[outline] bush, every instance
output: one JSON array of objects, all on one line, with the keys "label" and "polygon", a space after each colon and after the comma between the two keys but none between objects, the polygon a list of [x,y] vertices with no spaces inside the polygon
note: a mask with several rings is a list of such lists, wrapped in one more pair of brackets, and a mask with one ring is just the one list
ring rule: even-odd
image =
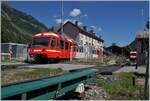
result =
[{"label": "bush", "polygon": [[98,81],[98,85],[103,87],[106,91],[108,93],[112,96],[110,98],[111,100],[122,99],[127,99],[125,100],[133,99],[131,100],[135,99],[133,100],[137,99],[135,100],[143,99],[143,88],[141,86],[135,85],[132,84],[132,79],[133,75],[130,73],[126,73],[128,74],[125,74],[121,76],[118,77],[121,78],[116,81],[112,81],[114,82],[108,80]]}]

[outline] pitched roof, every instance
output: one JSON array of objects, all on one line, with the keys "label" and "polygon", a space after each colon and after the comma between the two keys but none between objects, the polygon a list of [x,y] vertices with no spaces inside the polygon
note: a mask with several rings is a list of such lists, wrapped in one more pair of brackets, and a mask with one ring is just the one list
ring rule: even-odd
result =
[{"label": "pitched roof", "polygon": [[[68,24],[70,24],[75,27],[78,28],[78,29],[81,33],[85,35],[93,38],[99,41],[104,42],[104,40],[91,33],[86,31],[75,24],[69,21],[68,21],[62,26],[64,27]],[[60,27],[57,32],[58,32],[62,29]]]}]

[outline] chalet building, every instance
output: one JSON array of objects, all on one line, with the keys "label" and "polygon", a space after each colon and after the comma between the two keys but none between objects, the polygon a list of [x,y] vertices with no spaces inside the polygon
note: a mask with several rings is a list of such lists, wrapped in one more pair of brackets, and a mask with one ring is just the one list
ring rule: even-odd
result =
[{"label": "chalet building", "polygon": [[106,48],[105,47],[106,54],[107,52],[110,56],[110,54],[121,55],[122,53],[122,48],[119,46],[115,44],[117,43],[113,43],[112,45]]},{"label": "chalet building", "polygon": [[139,32],[136,37],[136,42],[137,56],[137,63],[138,65],[142,65],[146,63],[146,52],[149,52],[149,32],[147,31],[143,31],[145,32]]},{"label": "chalet building", "polygon": [[[91,49],[88,49],[90,51],[89,54],[94,53],[92,54],[96,53],[95,54],[97,53],[100,54],[99,57],[102,56],[103,52],[103,44],[104,40],[97,36],[96,37],[96,33],[92,30],[88,31],[87,28],[87,26],[83,26],[82,28],[78,25],[78,21],[77,21],[74,23],[73,23],[69,21],[67,22],[63,25],[63,34],[64,34],[68,37],[69,37],[73,39],[77,42],[78,42],[79,47],[78,51],[80,52],[84,52],[82,51],[87,50],[83,48],[85,47],[83,46],[87,46]],[[61,34],[61,29],[60,27],[57,31],[57,32]]]}]

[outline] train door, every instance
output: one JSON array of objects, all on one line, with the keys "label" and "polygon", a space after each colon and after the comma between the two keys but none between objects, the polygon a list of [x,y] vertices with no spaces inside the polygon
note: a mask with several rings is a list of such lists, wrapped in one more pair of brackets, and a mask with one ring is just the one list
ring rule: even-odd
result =
[{"label": "train door", "polygon": [[65,56],[68,60],[69,56],[69,51],[70,53],[69,48],[69,43],[66,39],[65,42]]},{"label": "train door", "polygon": [[70,42],[70,51],[69,58],[72,58],[73,56],[73,44],[74,43]]},{"label": "train door", "polygon": [[59,55],[60,55],[60,58],[64,59],[65,57],[65,40],[61,38],[60,39],[60,51],[61,51]]},{"label": "train door", "polygon": [[57,47],[58,47],[58,42],[57,41],[58,39],[57,38],[53,36],[54,37],[51,37],[50,47],[51,49],[49,51],[50,54],[49,54],[51,58],[56,58],[60,55],[57,54],[60,52]]}]

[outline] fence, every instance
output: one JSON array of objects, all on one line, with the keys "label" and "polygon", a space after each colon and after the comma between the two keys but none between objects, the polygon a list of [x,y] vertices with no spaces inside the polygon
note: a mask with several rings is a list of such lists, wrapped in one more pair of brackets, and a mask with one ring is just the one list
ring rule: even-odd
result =
[{"label": "fence", "polygon": [[86,69],[88,70],[76,71],[78,72],[73,72],[66,74],[58,76],[53,77],[49,77],[38,79],[40,80],[27,81],[20,83],[9,85],[2,86],[2,95],[1,93],[2,100],[46,100],[55,99],[65,94],[66,93],[73,91],[75,91],[75,90],[80,84],[84,84],[85,85],[91,83],[95,83],[96,81],[96,80],[95,76],[94,76],[97,71],[96,69]]},{"label": "fence", "polygon": [[1,53],[2,61],[4,57],[7,56],[11,55],[12,58],[20,60],[23,60],[27,58],[27,45],[25,44],[11,43],[1,43]]}]

